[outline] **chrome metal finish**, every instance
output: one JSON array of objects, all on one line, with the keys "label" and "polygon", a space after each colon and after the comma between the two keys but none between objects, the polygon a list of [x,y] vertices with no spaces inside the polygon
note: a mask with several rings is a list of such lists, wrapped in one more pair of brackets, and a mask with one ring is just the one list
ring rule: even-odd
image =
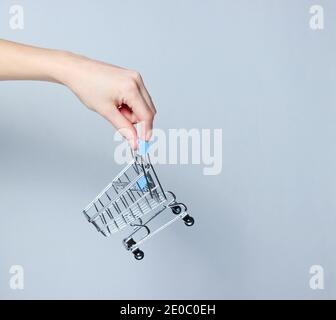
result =
[{"label": "chrome metal finish", "polygon": [[[122,241],[126,249],[132,252],[137,260],[141,260],[144,256],[143,252],[139,249],[139,245],[167,227],[174,222],[189,216],[186,212],[188,208],[182,203],[176,202],[176,197],[174,193],[164,190],[152,165],[148,153],[142,156],[133,152],[133,159],[116,177],[83,211],[86,218],[100,233],[107,237],[127,227],[133,228],[131,234]],[[155,227],[155,223],[158,217],[163,215],[164,212],[168,214],[168,221]],[[140,239],[135,240],[136,236]],[[140,236],[141,232],[145,234]],[[178,209],[172,210],[177,207]]]}]

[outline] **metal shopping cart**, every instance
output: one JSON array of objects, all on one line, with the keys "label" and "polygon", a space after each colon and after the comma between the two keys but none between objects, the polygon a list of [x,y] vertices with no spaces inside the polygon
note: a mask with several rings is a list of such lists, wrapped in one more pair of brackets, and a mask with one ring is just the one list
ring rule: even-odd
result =
[{"label": "metal shopping cart", "polygon": [[[187,208],[185,204],[177,202],[176,197],[173,192],[164,190],[152,165],[149,157],[147,143],[141,143],[138,151],[133,153],[133,159],[105,189],[83,210],[83,212],[88,221],[102,234],[107,237],[114,233],[127,227],[131,227],[132,231],[130,235],[123,240],[124,247],[133,253],[134,257],[138,260],[144,259],[144,252],[138,248],[143,242],[164,229],[175,221],[182,219],[187,226],[193,226],[194,220],[187,212]],[[162,217],[163,213],[168,213],[164,222],[155,227],[157,223],[159,216]],[[171,217],[170,210],[175,216]]]}]

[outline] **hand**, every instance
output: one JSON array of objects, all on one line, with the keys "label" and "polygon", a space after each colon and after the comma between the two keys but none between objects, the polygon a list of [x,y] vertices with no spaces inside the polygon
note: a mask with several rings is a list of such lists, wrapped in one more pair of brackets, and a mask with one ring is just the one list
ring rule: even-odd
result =
[{"label": "hand", "polygon": [[110,122],[129,142],[131,146],[135,149],[137,148],[137,133],[134,124],[141,123],[141,139],[146,140],[150,140],[153,124],[153,120],[156,113],[156,109],[139,73],[101,62],[92,60],[85,57],[72,54],[67,54],[67,68],[60,80],[71,89],[88,108],[98,113]]},{"label": "hand", "polygon": [[141,139],[150,140],[153,121],[156,111],[150,96],[139,73],[63,51],[39,48],[20,44],[0,39],[0,80],[38,80],[62,83],[70,88],[88,108],[97,112],[113,124],[130,143],[133,148],[137,149],[137,133],[133,124],[141,122]]}]

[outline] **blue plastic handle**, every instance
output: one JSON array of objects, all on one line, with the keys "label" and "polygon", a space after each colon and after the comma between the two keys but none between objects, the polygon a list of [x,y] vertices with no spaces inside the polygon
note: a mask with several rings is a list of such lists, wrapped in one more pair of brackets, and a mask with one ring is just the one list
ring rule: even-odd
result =
[{"label": "blue plastic handle", "polygon": [[139,155],[143,156],[147,154],[149,147],[149,142],[144,140],[139,139],[138,144],[139,145],[138,152]]},{"label": "blue plastic handle", "polygon": [[146,176],[142,176],[137,182],[137,183],[139,187],[142,191],[146,191],[145,190],[147,186],[147,181],[145,177]]},{"label": "blue plastic handle", "polygon": [[[144,156],[148,153],[149,145],[149,143],[150,142],[139,139],[138,144],[139,148],[138,149],[138,153],[139,155]],[[145,190],[147,186],[147,181],[145,177],[146,176],[142,176],[137,182],[141,190]]]}]

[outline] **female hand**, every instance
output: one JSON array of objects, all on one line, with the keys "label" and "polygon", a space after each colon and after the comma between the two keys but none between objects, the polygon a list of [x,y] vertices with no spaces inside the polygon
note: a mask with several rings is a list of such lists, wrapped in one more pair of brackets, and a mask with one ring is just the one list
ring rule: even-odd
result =
[{"label": "female hand", "polygon": [[156,111],[151,98],[139,73],[112,65],[67,52],[40,48],[24,45],[0,39],[0,80],[37,80],[57,82],[65,85],[76,94],[87,107],[103,116],[127,139],[133,148],[137,148],[137,134],[134,124],[141,123],[141,139],[150,140],[153,121]]},{"label": "female hand", "polygon": [[150,139],[153,126],[153,120],[156,113],[156,109],[139,73],[112,65],[71,54],[67,56],[69,68],[65,71],[64,75],[60,77],[61,81],[71,89],[88,108],[98,113],[110,122],[130,143],[133,148],[137,148],[137,133],[134,124],[141,123],[141,139],[146,140]]}]

